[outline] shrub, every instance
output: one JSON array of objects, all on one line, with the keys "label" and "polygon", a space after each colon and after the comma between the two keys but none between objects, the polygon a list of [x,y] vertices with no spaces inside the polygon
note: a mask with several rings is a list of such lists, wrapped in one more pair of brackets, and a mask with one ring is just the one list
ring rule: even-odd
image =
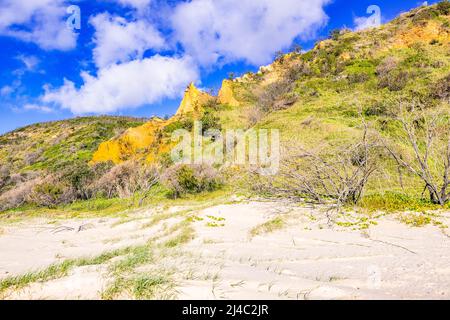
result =
[{"label": "shrub", "polygon": [[171,197],[177,198],[187,194],[194,194],[204,192],[210,192],[216,190],[221,186],[222,182],[216,170],[210,166],[204,165],[182,165],[178,164],[171,167],[163,174],[162,180],[166,187],[168,187],[171,192]]},{"label": "shrub", "polygon": [[369,74],[362,72],[360,73],[351,73],[348,75],[348,79],[349,83],[353,84],[354,83],[362,83],[367,81],[368,79],[369,81],[370,76]]},{"label": "shrub", "polygon": [[411,74],[405,71],[395,70],[383,76],[379,77],[378,86],[380,89],[387,88],[391,91],[400,91],[404,89],[408,82],[410,77],[411,77]]},{"label": "shrub", "polygon": [[289,106],[296,102],[296,96],[288,97],[287,95],[295,88],[295,83],[285,77],[284,79],[278,81],[268,85],[265,89],[263,93],[258,97],[257,107],[263,112],[269,112],[284,109]]},{"label": "shrub", "polygon": [[388,106],[385,102],[376,101],[375,103],[374,103],[370,106],[365,108],[364,111],[364,115],[367,116],[387,116],[391,114]]},{"label": "shrub", "polygon": [[179,120],[172,123],[168,125],[164,128],[164,132],[170,134],[177,130],[183,129],[189,131],[191,131],[193,129],[194,125],[194,121],[192,117],[186,117],[185,119]]},{"label": "shrub", "polygon": [[61,182],[61,180],[57,178],[52,176],[48,176],[42,181],[34,186],[30,193],[26,198],[27,203],[42,207],[49,207],[51,208],[61,204],[67,204],[76,200],[77,196],[76,191],[70,186]]},{"label": "shrub", "polygon": [[375,74],[375,66],[373,60],[356,60],[350,63],[345,69],[348,76],[348,81],[351,83],[361,83],[369,80],[371,76]]},{"label": "shrub", "polygon": [[86,163],[77,163],[65,170],[61,175],[59,179],[60,182],[66,184],[72,188],[76,195],[76,199],[86,200],[92,197],[89,186],[95,179],[99,178],[98,174]]},{"label": "shrub", "polygon": [[19,186],[4,193],[0,197],[0,211],[3,211],[11,209],[16,208],[26,203],[27,197],[37,185],[43,181],[39,178],[37,178],[21,184]]},{"label": "shrub", "polygon": [[44,150],[40,149],[39,150],[29,153],[25,155],[24,160],[25,165],[30,166],[38,162],[41,157],[43,153],[43,151]]},{"label": "shrub", "polygon": [[444,0],[444,1],[439,2],[437,6],[437,11],[438,9],[439,14],[444,15],[449,15],[450,13],[450,2],[448,0]]},{"label": "shrub", "polygon": [[263,113],[258,107],[254,106],[250,108],[249,108],[246,114],[247,119],[250,127],[252,127],[258,123],[263,117],[264,115]]},{"label": "shrub", "polygon": [[116,198],[114,197],[126,198],[131,196],[137,192],[148,192],[159,180],[159,174],[156,167],[140,163],[136,161],[129,161],[124,163],[123,163],[116,166],[106,173],[97,181],[90,186],[91,191],[94,195],[101,196],[108,198]]},{"label": "shrub", "polygon": [[311,75],[312,73],[311,69],[308,63],[301,61],[301,62],[293,64],[294,65],[290,66],[286,72],[285,76],[288,81],[294,82],[298,80],[302,77]]},{"label": "shrub", "polygon": [[433,98],[445,100],[446,99],[450,99],[450,75],[448,75],[448,76],[442,79],[435,84],[431,87],[431,94]]},{"label": "shrub", "polygon": [[389,56],[383,60],[377,67],[376,70],[376,74],[381,77],[383,77],[387,75],[398,67],[399,62],[395,57]]},{"label": "shrub", "polygon": [[341,30],[339,29],[335,29],[331,31],[329,35],[331,39],[335,41],[339,40],[339,39],[342,34]]},{"label": "shrub", "polygon": [[214,129],[221,130],[221,124],[219,123],[220,119],[214,115],[215,114],[211,111],[206,111],[203,115],[200,121],[201,121],[202,125],[202,134],[211,129]]},{"label": "shrub", "polygon": [[4,165],[0,167],[0,190],[7,184],[10,178],[10,169],[8,166]]}]

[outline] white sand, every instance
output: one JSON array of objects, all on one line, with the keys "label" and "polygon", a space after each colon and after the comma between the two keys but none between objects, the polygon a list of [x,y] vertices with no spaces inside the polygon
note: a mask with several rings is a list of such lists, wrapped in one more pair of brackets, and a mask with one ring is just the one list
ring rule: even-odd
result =
[{"label": "white sand", "polygon": [[[402,224],[390,216],[377,220],[378,224],[364,231],[341,227],[329,227],[323,213],[318,209],[297,206],[279,202],[255,202],[217,206],[200,211],[196,215],[204,220],[195,222],[196,238],[182,249],[183,255],[167,258],[165,264],[176,266],[180,271],[176,274],[178,298],[183,299],[431,299],[450,299],[450,238],[439,228],[432,226],[415,228]],[[140,219],[117,225],[117,219],[68,220],[60,224],[74,229],[57,228],[44,219],[27,221],[17,225],[2,226],[4,233],[0,235],[0,278],[39,269],[56,262],[71,258],[96,255],[109,250],[142,243],[160,230],[161,225],[145,229],[141,228],[155,212],[139,213]],[[33,284],[18,292],[9,293],[8,299],[99,299],[109,277],[105,266],[75,268],[68,277],[44,283]],[[253,228],[277,216],[285,217],[287,222],[284,228],[271,233],[251,237],[250,232]],[[443,213],[443,222],[450,225],[450,213]],[[218,222],[208,216],[226,219]],[[213,227],[207,223],[214,223],[225,226]],[[84,225],[86,230],[78,231],[79,225]],[[309,215],[314,215],[318,220],[310,220]]]}]

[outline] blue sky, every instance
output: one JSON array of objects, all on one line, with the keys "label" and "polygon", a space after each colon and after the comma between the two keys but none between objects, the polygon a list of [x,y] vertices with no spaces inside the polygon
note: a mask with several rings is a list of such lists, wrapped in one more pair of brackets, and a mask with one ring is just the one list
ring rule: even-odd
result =
[{"label": "blue sky", "polygon": [[[31,123],[69,118],[75,116],[100,114],[127,115],[143,117],[171,115],[175,112],[187,83],[193,81],[201,88],[218,89],[223,79],[232,72],[238,75],[270,63],[278,50],[287,51],[295,42],[307,50],[318,40],[326,37],[332,29],[345,27],[351,28],[364,27],[371,15],[366,13],[368,6],[376,5],[381,9],[381,22],[387,22],[402,12],[418,6],[421,2],[414,0],[391,1],[383,0],[205,0],[179,1],[139,0],[0,0],[0,134]],[[72,4],[80,8],[81,29],[72,31],[67,25],[67,20],[77,22],[78,15],[66,12]]]}]

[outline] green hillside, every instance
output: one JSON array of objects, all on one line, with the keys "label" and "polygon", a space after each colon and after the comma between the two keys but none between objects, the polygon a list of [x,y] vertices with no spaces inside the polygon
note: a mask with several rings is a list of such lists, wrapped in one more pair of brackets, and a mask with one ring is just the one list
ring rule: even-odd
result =
[{"label": "green hillside", "polygon": [[37,176],[44,176],[49,174],[66,170],[79,164],[87,164],[100,143],[119,135],[129,128],[140,125],[147,120],[127,117],[117,117],[103,116],[101,117],[83,117],[54,122],[41,123],[25,127],[0,136],[0,194],[16,186],[21,183]]},{"label": "green hillside", "polygon": [[[0,209],[9,209],[26,204],[42,206],[65,204],[78,200],[101,198],[125,198],[135,193],[143,193],[146,199],[150,189],[163,187],[169,197],[180,197],[228,186],[243,192],[292,197],[311,197],[315,200],[334,200],[344,203],[358,204],[369,209],[408,209],[435,208],[446,201],[445,169],[450,161],[445,156],[449,132],[450,98],[450,2],[444,1],[436,5],[417,8],[380,27],[358,32],[339,30],[332,32],[329,39],[319,42],[311,51],[303,52],[298,48],[289,54],[280,54],[273,64],[233,80],[232,91],[240,106],[217,105],[210,102],[204,107],[210,117],[211,127],[230,128],[263,128],[280,130],[283,154],[280,174],[272,178],[254,176],[241,168],[172,167],[166,156],[160,163],[150,165],[131,161],[115,166],[98,168],[87,165],[100,143],[120,135],[128,128],[142,125],[144,120],[111,117],[85,118],[36,125],[17,130],[0,137]],[[426,171],[417,161],[418,155],[425,158]],[[160,149],[159,138],[149,148]],[[443,195],[441,200],[427,194],[433,192]],[[413,140],[405,128],[414,130]]]}]

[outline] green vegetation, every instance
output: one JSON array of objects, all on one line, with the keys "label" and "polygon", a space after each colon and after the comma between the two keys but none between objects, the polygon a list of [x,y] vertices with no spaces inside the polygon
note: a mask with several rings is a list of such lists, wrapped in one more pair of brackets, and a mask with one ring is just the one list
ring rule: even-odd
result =
[{"label": "green vegetation", "polygon": [[252,235],[250,236],[256,236],[264,234],[271,233],[277,230],[279,230],[283,228],[285,224],[285,222],[281,217],[277,217],[260,225],[251,230],[250,234]]},{"label": "green vegetation", "polygon": [[[377,211],[390,212],[411,211],[415,211],[420,212],[424,210],[437,210],[443,207],[439,206],[441,205],[434,204],[427,199],[417,196],[412,196],[407,194],[396,192],[389,192],[389,191],[383,194],[378,194],[368,195],[363,198],[359,204],[359,208],[365,209],[371,212]],[[450,204],[446,204],[446,208],[450,209]]]},{"label": "green vegetation", "polygon": [[[155,168],[132,162],[114,166],[107,163],[100,166],[89,166],[88,162],[100,143],[118,135],[128,128],[143,124],[141,119],[110,117],[89,117],[36,125],[20,129],[0,137],[0,210],[6,211],[0,216],[27,215],[37,207],[39,213],[79,215],[92,211],[108,214],[135,209],[167,198],[201,198],[222,188],[232,188],[247,192],[273,196],[306,197],[320,202],[329,201],[348,206],[354,203],[361,209],[370,211],[433,210],[448,206],[450,197],[444,180],[445,164],[441,157],[449,121],[449,96],[450,58],[448,54],[449,2],[443,1],[435,5],[417,8],[380,27],[357,32],[338,30],[332,32],[330,39],[319,42],[313,49],[303,54],[297,49],[293,53],[280,56],[271,66],[235,79],[232,83],[233,94],[241,106],[220,105],[213,98],[204,105],[198,118],[203,121],[203,130],[237,128],[280,129],[283,159],[279,176],[269,179],[231,168],[172,165],[167,148],[158,155]],[[158,134],[158,141],[178,129],[192,130],[195,116],[187,116],[172,123]],[[426,132],[433,132],[434,142],[427,145]],[[433,128],[429,126],[439,111],[441,115]],[[418,159],[422,159],[426,154],[425,170]],[[417,28],[423,28],[423,36],[417,37]]]}]

